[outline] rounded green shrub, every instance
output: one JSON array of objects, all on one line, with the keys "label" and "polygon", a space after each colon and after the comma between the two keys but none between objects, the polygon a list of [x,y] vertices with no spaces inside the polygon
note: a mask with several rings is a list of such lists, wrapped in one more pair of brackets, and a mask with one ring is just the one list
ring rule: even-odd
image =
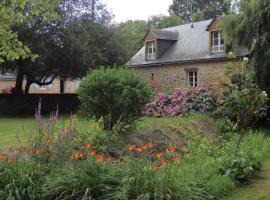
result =
[{"label": "rounded green shrub", "polygon": [[81,103],[80,112],[84,117],[90,117],[98,119],[104,118],[104,128],[107,130],[112,130],[114,126],[118,124],[125,125],[130,125],[141,115],[141,111],[147,102],[148,103],[151,99],[152,93],[151,89],[142,77],[141,77],[134,72],[125,68],[99,68],[101,69],[91,70],[82,81],[78,90],[79,99]]}]

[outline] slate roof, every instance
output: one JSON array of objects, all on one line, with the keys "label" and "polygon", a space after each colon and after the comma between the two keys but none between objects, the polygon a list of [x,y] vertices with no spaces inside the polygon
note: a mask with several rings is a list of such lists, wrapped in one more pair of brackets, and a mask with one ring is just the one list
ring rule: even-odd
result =
[{"label": "slate roof", "polygon": [[153,34],[156,39],[172,40],[178,40],[178,32],[176,31],[158,30],[160,29],[150,29],[150,30]]},{"label": "slate roof", "polygon": [[[204,21],[194,23],[193,27],[192,29],[191,24],[187,24],[163,29],[157,33],[165,33],[165,31],[168,36],[167,32],[178,33],[178,37],[176,41],[163,54],[159,59],[149,61],[145,60],[145,49],[143,46],[126,64],[132,67],[145,66],[160,65],[174,63],[181,63],[198,61],[215,60],[226,59],[227,55],[224,53],[215,54],[211,55],[209,53],[209,32],[206,30],[212,21],[213,20],[206,20]],[[247,55],[246,53],[238,53],[237,56],[242,56]]]}]

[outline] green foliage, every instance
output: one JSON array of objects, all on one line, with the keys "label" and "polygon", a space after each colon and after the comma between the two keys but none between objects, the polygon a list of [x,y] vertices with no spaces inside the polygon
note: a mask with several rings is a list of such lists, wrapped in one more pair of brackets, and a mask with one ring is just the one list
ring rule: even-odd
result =
[{"label": "green foliage", "polygon": [[[27,199],[32,200],[41,199],[52,200],[99,199],[103,200],[114,199],[189,199],[199,200],[216,199],[220,199],[230,190],[234,188],[237,184],[254,177],[259,169],[260,163],[269,156],[270,139],[264,135],[262,131],[254,132],[249,132],[243,141],[241,156],[237,157],[233,154],[234,150],[231,147],[235,145],[238,139],[237,135],[233,135],[225,140],[215,141],[203,136],[189,123],[182,124],[180,119],[176,121],[180,124],[174,125],[173,130],[183,138],[181,146],[177,146],[178,150],[177,155],[181,154],[181,161],[177,162],[170,162],[166,165],[161,165],[158,169],[152,168],[162,159],[168,159],[175,154],[166,152],[167,155],[160,159],[147,157],[153,152],[149,151],[137,152],[140,156],[136,157],[128,156],[121,156],[112,163],[107,161],[101,162],[97,160],[98,155],[86,155],[82,158],[75,160],[66,160],[64,165],[56,162],[54,166],[50,163],[40,162],[27,154],[17,154],[16,164],[6,163],[0,157],[0,199]],[[69,122],[62,125],[57,124],[57,129],[45,129],[42,123],[37,123],[38,127],[43,129],[49,135],[54,135],[55,139],[59,139],[58,128],[66,130],[70,127],[79,126],[77,119],[72,118]],[[74,146],[63,143],[71,150],[83,149],[83,145],[78,143]],[[50,123],[56,122],[56,115],[50,116]],[[53,153],[57,154],[62,151],[63,146],[59,149],[54,149]],[[97,130],[96,126],[100,126],[95,121],[92,131]],[[66,131],[66,134],[61,133],[60,135],[70,136]],[[35,118],[40,119],[38,112]],[[57,140],[55,140],[57,145],[61,145]],[[45,155],[39,154],[40,157]]]},{"label": "green foliage", "polygon": [[224,164],[221,169],[221,174],[232,177],[234,179],[242,183],[247,182],[248,180],[257,176],[257,172],[261,169],[261,164],[253,156],[249,155],[246,157],[240,157],[236,159]]},{"label": "green foliage", "polygon": [[22,199],[37,200],[41,198],[41,185],[47,172],[46,166],[42,166],[35,163],[27,162],[23,162],[16,165],[10,165],[0,164],[0,199],[12,200],[17,199]]},{"label": "green foliage", "polygon": [[100,68],[102,69],[90,71],[88,75],[84,78],[78,90],[79,98],[81,102],[81,107],[80,109],[83,116],[92,117],[99,119],[103,118],[104,122],[104,128],[107,130],[112,130],[114,126],[120,123],[124,126],[132,124],[141,114],[141,111],[144,105],[150,100],[151,96],[151,89],[144,80],[133,72],[127,69],[121,68],[117,68],[113,69],[109,68]]},{"label": "green foliage", "polygon": [[269,75],[270,77],[270,72],[269,68],[270,64],[270,21],[268,20],[270,15],[270,2],[265,0],[264,1],[250,0],[249,1],[243,0],[239,0],[238,3],[238,12],[226,16],[222,19],[225,38],[231,44],[237,49],[245,48],[249,51],[250,63],[255,72],[255,79],[258,85],[269,94],[270,94],[269,86],[270,82]]},{"label": "green foliage", "polygon": [[[220,16],[228,13],[230,9],[231,1],[229,0],[195,0],[193,4],[193,10],[198,12],[196,12],[195,16],[197,17],[202,14],[203,14],[203,19],[206,20],[210,19],[216,16],[216,15],[220,15]],[[171,4],[169,10],[170,13],[174,13],[180,17],[186,23],[191,21],[191,17],[190,12],[191,8],[189,4],[190,0],[173,0],[172,6]]]},{"label": "green foliage", "polygon": [[[268,99],[267,94],[263,91],[255,84],[245,68],[245,66],[233,66],[226,71],[230,81],[227,87],[228,90],[224,93],[222,106],[220,107],[220,111],[227,117],[231,120],[237,122],[239,130],[242,130],[247,128],[252,125],[261,117],[265,116],[267,108],[267,103]],[[237,68],[239,69],[237,72]]]},{"label": "green foliage", "polygon": [[89,161],[81,165],[77,168],[57,171],[52,175],[47,177],[45,182],[42,188],[42,195],[44,199],[74,200],[77,199],[114,199],[111,194],[115,192],[119,191],[118,185],[120,184],[121,179],[115,173],[115,167],[111,165],[101,165],[94,161],[95,160],[90,159]]},{"label": "green foliage", "polygon": [[194,22],[204,21],[203,20],[203,16],[204,18],[203,13],[203,12],[198,11],[194,13],[193,12],[192,18]]},{"label": "green foliage", "polygon": [[13,28],[21,25],[28,24],[32,23],[38,17],[40,21],[45,22],[54,21],[60,18],[57,12],[57,6],[60,0],[22,0],[16,1],[4,0],[0,2],[0,47],[1,45],[0,54],[0,63],[6,60],[11,61],[17,60],[20,58],[24,59],[26,58],[30,58],[33,60],[37,57],[29,48],[26,44],[21,42],[18,37],[17,31]]},{"label": "green foliage", "polygon": [[182,23],[182,22],[181,18],[176,15],[174,13],[169,16],[160,15],[158,16],[153,16],[149,18],[148,22],[148,26],[152,28],[159,28],[159,29],[171,27],[181,25]]},{"label": "green foliage", "polygon": [[129,21],[122,23],[119,24],[115,29],[116,35],[117,33],[121,39],[122,37],[122,42],[124,45],[127,51],[128,57],[130,57],[134,55],[143,45],[143,39],[148,29],[148,26],[146,21],[140,20],[133,20],[135,21],[130,20]]}]

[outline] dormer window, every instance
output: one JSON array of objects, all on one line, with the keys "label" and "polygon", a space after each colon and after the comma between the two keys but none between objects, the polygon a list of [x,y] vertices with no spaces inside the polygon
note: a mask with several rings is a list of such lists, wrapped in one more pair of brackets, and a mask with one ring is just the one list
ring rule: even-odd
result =
[{"label": "dormer window", "polygon": [[156,56],[156,45],[155,41],[148,41],[146,44],[147,47],[147,51],[146,56],[147,60],[155,60]]},{"label": "dormer window", "polygon": [[210,34],[212,34],[212,53],[215,53],[224,52],[224,39],[221,31],[214,31]]}]

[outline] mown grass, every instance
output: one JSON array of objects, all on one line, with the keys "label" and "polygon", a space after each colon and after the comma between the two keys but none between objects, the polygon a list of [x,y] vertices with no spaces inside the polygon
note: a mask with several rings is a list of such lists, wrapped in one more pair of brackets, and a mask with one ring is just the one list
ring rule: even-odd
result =
[{"label": "mown grass", "polygon": [[3,118],[5,117],[0,117],[0,149],[6,150],[7,149],[17,145],[18,143],[17,136],[18,134],[20,138],[24,143],[26,139],[26,133],[23,131],[27,129],[29,130],[32,129],[34,125],[34,121],[33,117],[28,116],[30,117],[19,117],[17,118],[13,117]]}]

